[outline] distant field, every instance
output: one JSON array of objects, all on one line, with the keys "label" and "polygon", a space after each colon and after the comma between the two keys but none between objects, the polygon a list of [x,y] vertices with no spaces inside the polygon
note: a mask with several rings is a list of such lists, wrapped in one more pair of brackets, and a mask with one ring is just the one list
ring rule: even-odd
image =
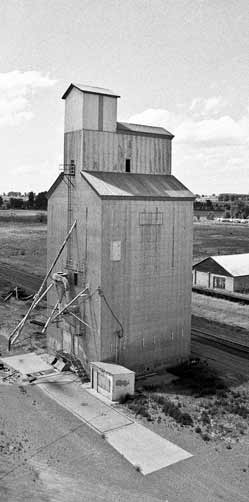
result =
[{"label": "distant field", "polygon": [[220,223],[216,224],[212,222],[208,222],[206,223],[194,223],[194,241],[193,254],[194,262],[198,261],[198,259],[204,258],[210,255],[245,253],[249,253],[249,225],[235,224],[222,224]]},{"label": "distant field", "polygon": [[39,210],[25,210],[19,209],[21,210],[0,210],[0,222],[24,222],[28,223],[37,222],[46,222],[47,220],[47,211]]},{"label": "distant field", "polygon": [[0,223],[0,294],[5,292],[8,288],[16,286],[22,286],[28,292],[35,292],[38,288],[45,273],[46,269],[46,244],[47,228],[46,224],[39,222],[31,222],[29,219],[24,223],[19,220],[14,220],[11,222],[5,221]]}]

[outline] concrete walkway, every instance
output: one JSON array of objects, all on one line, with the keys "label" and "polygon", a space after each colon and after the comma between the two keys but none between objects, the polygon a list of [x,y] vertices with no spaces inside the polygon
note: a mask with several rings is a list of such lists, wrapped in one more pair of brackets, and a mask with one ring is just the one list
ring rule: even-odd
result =
[{"label": "concrete walkway", "polygon": [[[73,414],[93,429],[99,434],[104,434],[106,441],[142,473],[145,475],[163,468],[180,461],[190,458],[192,455],[181,448],[141,425],[114,408],[112,404],[92,390],[88,384],[82,385],[78,378],[72,373],[57,373],[47,376],[45,375],[33,383],[54,400]],[[47,368],[42,358],[34,354],[15,356],[7,358],[3,358],[2,361],[15,369],[21,370],[24,375],[36,366],[41,370]]]}]

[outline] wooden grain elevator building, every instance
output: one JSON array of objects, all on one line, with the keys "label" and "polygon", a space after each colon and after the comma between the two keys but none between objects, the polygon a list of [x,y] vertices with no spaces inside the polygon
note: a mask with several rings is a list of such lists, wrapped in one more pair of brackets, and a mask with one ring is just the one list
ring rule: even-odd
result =
[{"label": "wooden grain elevator building", "polygon": [[[56,271],[65,273],[69,283],[67,302],[86,287],[86,296],[80,296],[77,301],[53,322],[48,326],[48,344],[51,350],[62,350],[76,355],[88,369],[91,361],[116,362],[136,371],[147,371],[160,366],[169,366],[189,358],[190,348],[192,266],[192,216],[193,194],[171,174],[171,146],[173,135],[163,128],[117,122],[117,95],[110,90],[71,84],[63,96],[65,103],[64,168],[49,191],[48,210],[48,268],[52,262],[72,223],[76,220],[76,225],[56,266]],[[56,291],[50,290],[48,298],[49,309],[56,304]]]}]

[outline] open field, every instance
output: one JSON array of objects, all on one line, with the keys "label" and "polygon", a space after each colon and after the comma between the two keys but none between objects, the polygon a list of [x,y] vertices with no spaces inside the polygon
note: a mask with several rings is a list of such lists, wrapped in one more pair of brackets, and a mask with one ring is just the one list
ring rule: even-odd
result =
[{"label": "open field", "polygon": [[219,224],[212,222],[202,223],[194,223],[194,243],[193,252],[194,262],[195,262],[210,255],[244,253],[249,253],[249,225],[235,224]]},{"label": "open field", "polygon": [[7,291],[10,287],[21,286],[29,292],[35,292],[38,288],[46,269],[46,224],[42,223],[26,223],[14,221],[15,222],[1,222],[0,229],[0,295]]},{"label": "open field", "polygon": [[41,210],[21,210],[23,209],[17,210],[13,209],[5,210],[1,210],[0,208],[0,222],[9,222],[16,223],[14,222],[33,223],[46,222],[47,220],[47,211]]}]

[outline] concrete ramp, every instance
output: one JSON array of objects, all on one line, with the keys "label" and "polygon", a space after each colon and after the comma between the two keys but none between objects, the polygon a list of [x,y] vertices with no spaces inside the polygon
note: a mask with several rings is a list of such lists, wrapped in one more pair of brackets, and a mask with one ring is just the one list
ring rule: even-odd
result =
[{"label": "concrete ramp", "polygon": [[143,475],[148,474],[185,459],[192,457],[192,455],[186,451],[148,429],[137,423],[133,423],[128,426],[111,431],[105,434],[106,439],[110,445],[114,448],[132,464],[138,468]]},{"label": "concrete ramp", "polygon": [[19,372],[24,375],[40,372],[49,371],[53,372],[53,368],[48,364],[38,355],[34,353],[27,353],[25,354],[15,355],[13,356],[1,358],[1,361],[8,366]]}]

